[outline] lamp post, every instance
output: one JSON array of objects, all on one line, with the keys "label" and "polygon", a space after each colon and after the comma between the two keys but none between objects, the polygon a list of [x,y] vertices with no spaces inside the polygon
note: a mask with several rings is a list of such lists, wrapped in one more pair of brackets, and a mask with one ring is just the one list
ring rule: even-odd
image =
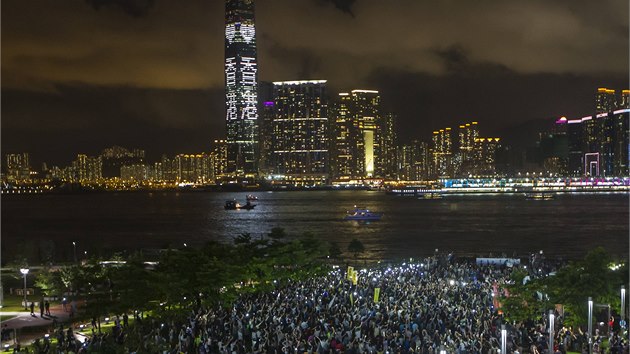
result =
[{"label": "lamp post", "polygon": [[507,353],[507,347],[506,343],[507,339],[507,332],[506,328],[504,324],[502,324],[501,327],[501,354],[503,354]]},{"label": "lamp post", "polygon": [[20,271],[23,276],[24,282],[23,296],[24,300],[24,307],[26,311],[27,309],[27,302],[26,281],[26,277],[29,272],[29,269],[27,268],[21,268]]},{"label": "lamp post", "polygon": [[592,322],[593,306],[593,302],[592,297],[588,297],[588,350],[589,354],[592,354]]},{"label": "lamp post", "polygon": [[554,312],[553,310],[549,310],[549,354],[553,354],[554,352],[554,331],[555,327],[554,320],[555,319]]},{"label": "lamp post", "polygon": [[625,308],[626,290],[624,285],[622,285],[621,288],[621,307],[620,312],[621,320],[624,321],[625,319]]},{"label": "lamp post", "polygon": [[76,247],[76,242],[74,241],[72,242],[73,246],[74,262],[77,263]]}]

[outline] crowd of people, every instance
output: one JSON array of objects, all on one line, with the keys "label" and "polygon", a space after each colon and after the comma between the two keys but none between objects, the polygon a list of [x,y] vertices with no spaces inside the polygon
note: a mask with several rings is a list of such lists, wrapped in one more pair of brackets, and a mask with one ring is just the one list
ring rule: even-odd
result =
[{"label": "crowd of people", "polygon": [[[158,319],[136,317],[133,336],[141,336],[138,352],[191,353],[470,353],[499,353],[501,345],[501,325],[505,322],[496,307],[501,285],[508,279],[511,267],[491,265],[478,265],[473,262],[456,262],[446,257],[432,257],[419,262],[357,270],[356,281],[349,277],[345,269],[338,268],[323,276],[276,286],[273,291],[241,296],[230,308],[219,307],[210,309],[194,305],[185,321],[162,322]],[[548,340],[547,325],[542,318],[539,322],[522,323],[508,327],[507,352],[516,354],[520,351],[546,353]],[[119,345],[124,344],[128,329],[126,321],[122,324],[117,321],[113,334],[92,336],[81,348],[100,347],[108,335]],[[583,334],[564,329],[557,332],[556,350],[560,353],[585,343]],[[620,350],[627,349],[627,344],[618,339]]]}]

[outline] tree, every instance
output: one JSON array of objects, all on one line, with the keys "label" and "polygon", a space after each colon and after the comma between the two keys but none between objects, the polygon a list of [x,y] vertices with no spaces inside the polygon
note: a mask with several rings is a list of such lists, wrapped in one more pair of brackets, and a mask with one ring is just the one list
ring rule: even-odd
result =
[{"label": "tree", "polygon": [[330,257],[334,259],[341,258],[343,252],[342,251],[337,242],[333,241],[329,243],[329,247],[328,252]]},{"label": "tree", "polygon": [[570,263],[559,270],[555,276],[551,276],[545,279],[545,283],[549,289],[549,295],[554,303],[564,304],[567,314],[565,323],[576,325],[584,324],[587,320],[587,297],[592,297],[594,303],[605,304],[610,304],[613,309],[620,307],[619,290],[621,285],[626,283],[627,273],[621,270],[614,270],[609,267],[614,261],[603,248],[598,247],[587,254],[583,260]]},{"label": "tree", "polygon": [[352,239],[348,246],[348,251],[352,253],[353,253],[355,260],[357,259],[359,254],[363,253],[365,250],[363,243],[359,240],[355,238],[353,239]]},{"label": "tree", "polygon": [[285,238],[286,238],[287,234],[285,229],[281,227],[274,227],[268,235],[271,238],[275,240],[279,240]]}]

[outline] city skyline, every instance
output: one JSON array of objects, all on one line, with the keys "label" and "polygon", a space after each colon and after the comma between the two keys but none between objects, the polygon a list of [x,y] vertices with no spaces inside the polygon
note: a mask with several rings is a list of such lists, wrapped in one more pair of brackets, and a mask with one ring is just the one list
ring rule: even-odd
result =
[{"label": "city skyline", "polygon": [[[300,3],[258,0],[256,4],[260,70],[261,80],[328,79],[331,94],[357,88],[376,89],[381,93],[384,110],[397,113],[402,140],[429,139],[432,130],[470,120],[483,121],[489,135],[529,120],[546,119],[561,116],[576,117],[593,112],[593,88],[604,86],[620,90],[627,88],[627,30],[627,19],[618,16],[627,5],[610,2],[577,5],[570,10],[565,5],[529,4],[486,4],[479,11],[464,5],[452,9],[444,5],[429,7],[406,2],[394,9],[390,4],[379,6],[369,1],[347,2],[347,8],[342,3],[314,2]],[[78,152],[93,153],[114,144],[167,153],[190,151],[208,151],[211,140],[224,137],[223,84],[216,76],[222,57],[220,39],[224,30],[224,3],[177,5],[167,1],[129,3],[94,1],[90,4],[65,4],[55,8],[6,2],[4,14],[19,14],[20,23],[6,15],[3,40],[3,151],[29,151],[38,159],[50,161],[59,156],[73,156]],[[441,11],[444,20],[461,19],[463,14],[491,20],[469,33],[465,31],[471,20],[460,21],[448,35],[437,31],[436,20],[429,17]],[[537,13],[546,15],[531,24],[529,31],[499,21],[498,13],[517,8],[523,11],[521,21]],[[54,18],[27,28],[24,24],[40,11],[60,11],[67,23],[54,29]],[[423,9],[422,20],[411,26],[388,15],[401,8],[414,12]],[[88,20],[95,20],[103,28],[93,34],[95,41],[81,43],[72,29],[94,27]],[[480,39],[480,34],[488,35],[502,28],[515,30],[504,35],[508,38],[491,48]],[[513,57],[497,55],[499,45],[520,47]],[[70,42],[55,52],[41,39]],[[607,56],[592,54],[611,44],[620,49]],[[608,17],[606,24],[586,24],[585,13],[594,18]],[[282,28],[303,20],[303,26],[294,26],[293,36],[283,34]],[[563,61],[565,68],[558,67],[558,58],[567,59],[568,52],[581,60]],[[115,35],[137,30],[131,38],[120,41]],[[191,36],[174,41],[172,29]],[[306,12],[321,16],[319,23],[303,16]],[[201,58],[212,59],[201,67],[193,65]],[[581,45],[569,45],[567,40],[582,38]],[[553,52],[549,42],[566,44]],[[336,50],[335,56],[322,61],[322,56]],[[422,36],[436,36],[433,42],[422,41]],[[104,58],[108,59],[108,71],[102,71]],[[390,34],[399,34],[400,40],[391,41]],[[128,60],[126,65],[121,64],[121,54]],[[391,54],[387,61],[383,57],[383,51]],[[311,55],[294,55],[302,50]],[[66,69],[72,63],[76,64],[75,70]],[[376,20],[377,25],[368,25],[369,20]],[[538,48],[525,55],[528,48]]]}]

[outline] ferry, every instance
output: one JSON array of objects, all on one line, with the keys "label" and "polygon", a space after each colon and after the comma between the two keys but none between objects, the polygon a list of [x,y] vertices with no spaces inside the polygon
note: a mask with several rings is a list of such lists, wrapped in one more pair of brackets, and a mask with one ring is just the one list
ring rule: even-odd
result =
[{"label": "ferry", "polygon": [[361,208],[355,206],[355,209],[347,212],[347,214],[344,218],[344,220],[367,221],[376,221],[381,219],[382,215],[381,213],[376,213],[371,211],[367,209]]},{"label": "ferry", "polygon": [[555,199],[555,195],[554,193],[546,192],[531,192],[529,193],[525,193],[525,198],[528,200],[551,200]]},{"label": "ferry", "polygon": [[442,199],[444,198],[442,193],[436,192],[426,192],[428,193],[424,193],[417,199],[424,200],[431,200]]},{"label": "ferry", "polygon": [[229,200],[231,201],[226,201],[224,206],[225,210],[235,210],[242,209],[249,210],[253,209],[256,205],[252,204],[248,201],[245,205],[243,205],[234,200]]}]

